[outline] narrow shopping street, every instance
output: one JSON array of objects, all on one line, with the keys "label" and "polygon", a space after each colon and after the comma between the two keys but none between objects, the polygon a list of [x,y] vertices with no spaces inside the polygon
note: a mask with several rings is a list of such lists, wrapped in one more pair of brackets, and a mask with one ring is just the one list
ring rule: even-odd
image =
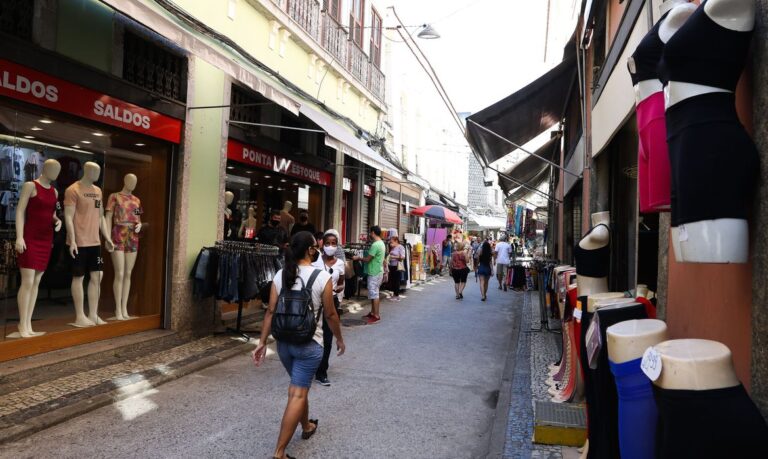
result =
[{"label": "narrow shopping street", "polygon": [[[330,387],[314,385],[310,394],[311,417],[320,418],[319,432],[309,441],[301,441],[297,433],[287,452],[299,458],[375,458],[402,457],[435,458],[474,458],[502,452],[503,443],[490,441],[507,356],[515,356],[523,293],[498,291],[492,283],[487,302],[481,302],[477,285],[471,277],[463,302],[454,299],[453,282],[447,276],[409,290],[402,302],[382,301],[382,323],[370,326],[344,326],[348,354],[331,360]],[[0,448],[2,457],[119,457],[238,458],[271,456],[289,381],[274,353],[263,367],[255,368],[245,353],[207,369],[82,416]],[[351,324],[367,310],[344,315],[344,321]]]}]

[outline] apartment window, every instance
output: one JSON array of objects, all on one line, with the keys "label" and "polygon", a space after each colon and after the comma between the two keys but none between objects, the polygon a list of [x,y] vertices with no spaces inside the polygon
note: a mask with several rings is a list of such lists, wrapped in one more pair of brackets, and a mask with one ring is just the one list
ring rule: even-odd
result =
[{"label": "apartment window", "polygon": [[29,0],[3,0],[0,4],[0,31],[9,35],[26,40],[32,40],[32,31],[34,2]]},{"label": "apartment window", "polygon": [[127,30],[124,37],[123,78],[128,81],[150,91],[177,101],[184,101],[186,97],[186,84],[187,64],[186,57],[177,55],[154,43]]},{"label": "apartment window", "polygon": [[261,122],[261,109],[262,105],[255,105],[264,102],[247,90],[233,84],[231,93],[230,116],[230,120],[235,121],[251,123],[257,123]]},{"label": "apartment window", "polygon": [[338,22],[342,21],[341,20],[341,4],[342,0],[325,0],[324,4],[324,8],[327,14],[333,18]]},{"label": "apartment window", "polygon": [[380,67],[381,59],[382,22],[381,15],[374,9],[372,9],[372,29],[370,41],[370,47],[371,61],[376,67]]},{"label": "apartment window", "polygon": [[350,12],[350,34],[351,40],[357,44],[361,49],[363,45],[363,36],[364,14],[365,0],[352,0],[352,8]]}]

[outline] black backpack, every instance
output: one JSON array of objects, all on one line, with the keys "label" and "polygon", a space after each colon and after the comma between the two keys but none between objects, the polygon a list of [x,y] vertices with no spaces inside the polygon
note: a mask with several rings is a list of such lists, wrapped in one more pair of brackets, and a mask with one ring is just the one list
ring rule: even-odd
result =
[{"label": "black backpack", "polygon": [[303,344],[312,340],[316,330],[319,316],[323,308],[322,303],[318,310],[318,316],[315,315],[315,310],[312,300],[312,285],[322,270],[317,268],[311,275],[306,285],[301,277],[296,277],[302,284],[301,290],[292,290],[292,286],[283,285],[278,298],[271,325],[271,333],[275,340],[297,344]]}]

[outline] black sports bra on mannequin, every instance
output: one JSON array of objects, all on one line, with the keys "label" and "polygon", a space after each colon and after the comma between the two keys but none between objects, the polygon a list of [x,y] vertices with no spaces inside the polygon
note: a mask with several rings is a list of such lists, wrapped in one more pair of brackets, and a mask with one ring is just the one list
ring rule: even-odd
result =
[{"label": "black sports bra on mannequin", "polygon": [[705,13],[705,1],[688,19],[666,44],[659,66],[659,74],[665,84],[670,81],[692,83],[734,91],[746,62],[753,31],[742,32],[729,29],[718,24]]},{"label": "black sports bra on mannequin", "polygon": [[633,85],[636,85],[642,81],[659,79],[658,65],[661,59],[665,45],[659,37],[659,29],[662,22],[666,17],[668,13],[665,13],[661,18],[640,42],[631,57],[634,61],[635,71],[633,74],[630,67],[630,74]]},{"label": "black sports bra on mannequin", "polygon": [[609,231],[609,242],[603,247],[596,249],[584,249],[577,243],[574,249],[574,258],[576,266],[576,271],[578,275],[597,278],[607,277],[610,265],[610,228],[606,225],[601,223],[593,227],[582,239],[586,238],[593,231],[599,226],[605,226]]}]

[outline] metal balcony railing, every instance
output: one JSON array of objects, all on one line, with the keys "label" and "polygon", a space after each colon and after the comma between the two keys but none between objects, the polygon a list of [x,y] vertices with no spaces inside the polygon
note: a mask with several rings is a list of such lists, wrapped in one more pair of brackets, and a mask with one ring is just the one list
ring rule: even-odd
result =
[{"label": "metal balcony railing", "polygon": [[385,90],[385,76],[358,45],[349,39],[348,30],[334,18],[326,13],[322,13],[319,0],[267,0],[277,5],[284,11],[320,45],[330,53],[338,63],[348,71],[381,101],[384,102]]}]

